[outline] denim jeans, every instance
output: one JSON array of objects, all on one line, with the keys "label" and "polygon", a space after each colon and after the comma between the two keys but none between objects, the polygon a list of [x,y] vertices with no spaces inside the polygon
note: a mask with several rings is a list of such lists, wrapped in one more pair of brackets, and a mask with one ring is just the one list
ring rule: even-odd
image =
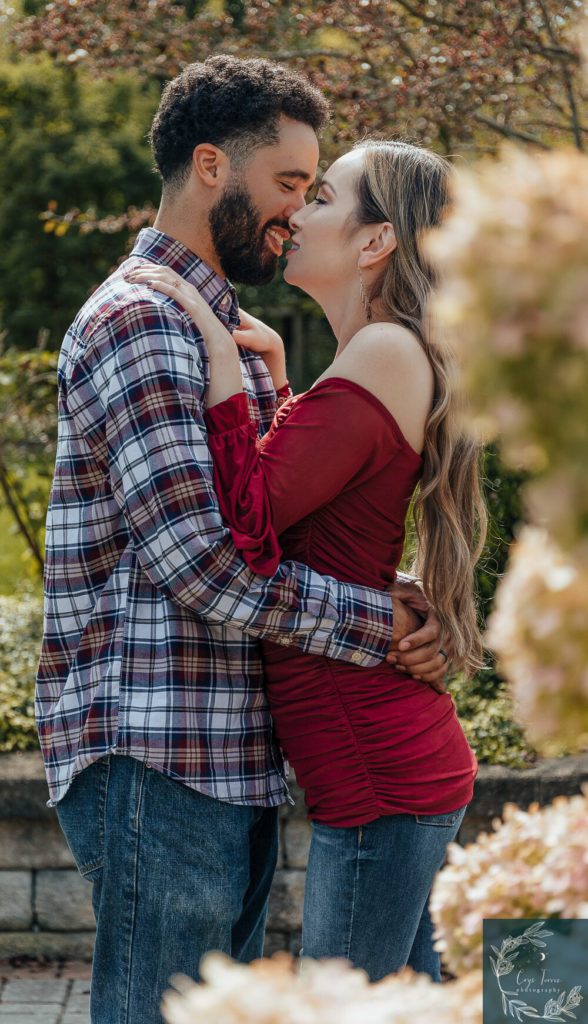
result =
[{"label": "denim jeans", "polygon": [[381,817],[365,825],[356,827],[335,827],[314,823],[306,881],[303,927],[303,954],[314,958],[342,956],[366,971],[373,982],[408,965],[418,972],[428,973],[434,981],[441,982],[439,954],[433,950],[432,925],[428,909],[428,901],[435,875],[443,863],[447,844],[455,838],[465,812],[463,808],[447,814],[417,815],[401,814]]},{"label": "denim jeans", "polygon": [[91,989],[91,1024],[160,1024],[159,1002],[173,974],[180,972],[197,979],[200,958],[207,950],[219,949],[244,962],[262,954],[267,903],[277,855],[277,809],[225,804],[193,790],[134,759],[120,755],[105,757],[81,772],[57,807],[58,817],[81,874],[93,884],[92,897],[97,926]]}]

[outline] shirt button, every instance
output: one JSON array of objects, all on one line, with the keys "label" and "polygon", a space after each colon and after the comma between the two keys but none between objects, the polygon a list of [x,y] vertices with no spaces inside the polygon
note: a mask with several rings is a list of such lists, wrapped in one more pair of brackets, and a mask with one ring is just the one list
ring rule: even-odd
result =
[{"label": "shirt button", "polygon": [[281,637],[279,641],[281,645],[286,646],[290,646],[292,642],[291,638],[284,636],[286,637]]},{"label": "shirt button", "polygon": [[224,311],[228,310],[231,304],[231,299],[229,294],[227,292],[219,304],[219,308]]},{"label": "shirt button", "polygon": [[352,662],[357,663],[361,661],[362,657],[361,653],[358,650],[354,651],[351,657]]}]

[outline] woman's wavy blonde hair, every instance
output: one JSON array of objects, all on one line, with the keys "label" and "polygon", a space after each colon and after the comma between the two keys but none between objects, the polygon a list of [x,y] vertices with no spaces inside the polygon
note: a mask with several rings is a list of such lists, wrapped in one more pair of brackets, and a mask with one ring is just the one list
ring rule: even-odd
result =
[{"label": "woman's wavy blonde hair", "polygon": [[358,185],[358,203],[354,218],[361,224],[392,222],[398,244],[369,298],[372,302],[377,299],[389,319],[417,334],[434,372],[434,394],[432,408],[426,424],[422,477],[414,504],[417,550],[412,570],[422,579],[425,595],[436,610],[444,630],[452,638],[454,666],[470,674],[483,664],[483,652],[477,621],[473,571],[484,544],[487,520],[480,484],[480,447],[459,428],[453,356],[448,346],[433,336],[426,312],[427,303],[435,283],[435,273],[422,251],[423,233],[439,224],[447,203],[451,165],[440,156],[407,142],[368,140],[354,147],[363,150],[364,162]]}]

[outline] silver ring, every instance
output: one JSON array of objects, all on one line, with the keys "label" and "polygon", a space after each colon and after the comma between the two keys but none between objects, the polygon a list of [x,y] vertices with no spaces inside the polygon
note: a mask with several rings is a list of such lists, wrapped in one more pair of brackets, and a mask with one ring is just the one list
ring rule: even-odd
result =
[{"label": "silver ring", "polygon": [[445,660],[445,663],[447,663],[449,659],[448,660],[448,655],[442,648],[441,650],[440,648],[439,653],[442,654]]}]

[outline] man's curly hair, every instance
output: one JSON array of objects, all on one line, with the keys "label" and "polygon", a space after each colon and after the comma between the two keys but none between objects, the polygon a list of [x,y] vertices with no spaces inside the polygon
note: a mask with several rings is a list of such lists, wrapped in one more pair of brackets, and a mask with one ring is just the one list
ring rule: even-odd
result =
[{"label": "man's curly hair", "polygon": [[178,188],[187,181],[194,147],[206,141],[223,149],[236,167],[242,167],[257,148],[277,142],[279,137],[279,120],[282,115],[307,124],[317,133],[324,127],[329,117],[329,105],[321,92],[302,76],[281,65],[261,58],[241,59],[228,55],[214,55],[201,62],[191,64],[166,86],[151,129],[150,138],[156,166],[163,179],[164,187]]}]

